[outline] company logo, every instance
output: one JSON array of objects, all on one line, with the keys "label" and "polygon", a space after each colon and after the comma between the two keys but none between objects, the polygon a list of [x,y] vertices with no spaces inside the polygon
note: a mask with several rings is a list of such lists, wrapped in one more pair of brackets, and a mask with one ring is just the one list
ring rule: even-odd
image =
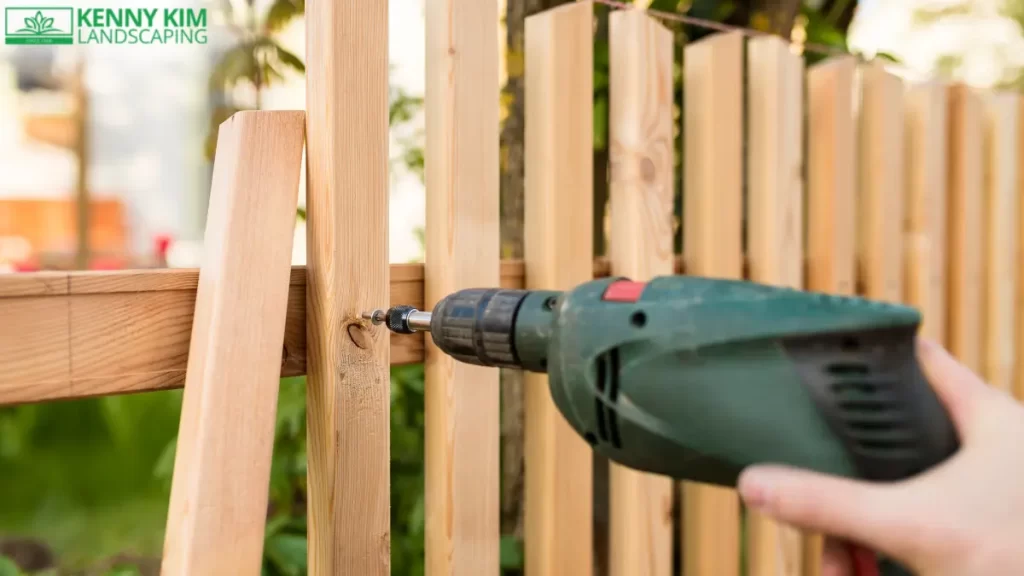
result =
[{"label": "company logo", "polygon": [[69,7],[53,8],[29,7],[6,7],[5,12],[5,44],[73,44],[73,9]]},{"label": "company logo", "polygon": [[132,45],[173,44],[207,44],[207,9],[165,8],[74,8],[10,7],[5,9],[5,43],[10,44],[126,44]]}]

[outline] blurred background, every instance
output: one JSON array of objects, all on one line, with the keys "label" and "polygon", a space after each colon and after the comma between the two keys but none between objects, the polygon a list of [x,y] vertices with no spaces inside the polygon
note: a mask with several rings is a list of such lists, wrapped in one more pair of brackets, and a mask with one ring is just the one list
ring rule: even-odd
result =
[{"label": "blurred background", "polygon": [[[159,7],[207,8],[210,40],[204,45],[0,45],[0,275],[44,270],[197,267],[200,261],[217,125],[235,111],[245,109],[302,109],[305,103],[303,0],[163,0]],[[0,574],[158,574],[181,397],[180,390],[68,402],[0,408]],[[934,77],[985,88],[1024,89],[1024,0],[634,0],[652,7],[780,34],[798,43],[823,44],[890,61],[894,71],[914,81]],[[424,0],[390,0],[391,124],[390,261],[421,261],[423,256],[424,187],[423,172]],[[392,574],[423,574],[423,368],[409,365],[392,370]],[[305,391],[303,378],[282,380],[263,573],[293,576],[306,574],[305,503]],[[502,256],[521,257],[523,176],[523,18],[566,0],[498,0],[502,34],[495,39],[501,60],[501,126]],[[506,574],[520,574],[522,565],[522,411],[514,377],[505,376],[502,430],[502,566]],[[595,164],[598,207],[606,200],[606,103],[607,41],[603,15],[597,28],[595,99]],[[305,264],[304,210],[297,213],[293,263]],[[679,43],[697,38],[707,31],[672,25]],[[596,245],[602,248],[602,222],[596,222]],[[131,6],[130,2],[106,1],[102,7]],[[808,64],[823,57],[808,50]]]}]

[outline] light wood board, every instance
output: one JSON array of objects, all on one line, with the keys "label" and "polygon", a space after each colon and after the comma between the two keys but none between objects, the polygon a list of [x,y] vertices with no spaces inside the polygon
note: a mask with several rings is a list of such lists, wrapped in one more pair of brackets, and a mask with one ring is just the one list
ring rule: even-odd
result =
[{"label": "light wood board", "polygon": [[984,131],[984,143],[983,242],[982,337],[982,374],[989,384],[1012,393],[1016,348],[1014,342],[1016,327],[1015,316],[1017,269],[1019,265],[1018,233],[1018,95],[1014,93],[988,93],[983,103]]},{"label": "light wood board", "polygon": [[[499,132],[498,21],[497,2],[474,0],[437,0],[426,7],[426,163],[427,189],[425,294],[427,307],[460,288],[495,286],[499,280]],[[429,340],[426,353],[425,440],[426,571],[433,576],[495,574],[499,572],[499,370],[461,363],[438,351]]]},{"label": "light wood board", "polygon": [[983,219],[983,197],[984,183],[983,160],[983,122],[981,98],[972,88],[960,85],[952,87],[950,91],[947,224],[947,347],[960,361],[976,372],[981,372],[982,317],[981,298]]},{"label": "light wood board", "polygon": [[390,393],[388,332],[384,326],[372,327],[359,316],[364,311],[385,306],[389,301],[388,229],[389,119],[388,0],[361,0],[357,2],[310,2],[306,10],[306,52],[307,166],[307,370],[309,573],[313,576],[345,575],[382,576],[390,573]]},{"label": "light wood board", "polygon": [[[710,36],[685,48],[684,167],[684,251],[687,272],[695,275],[722,278],[741,278],[743,273],[742,243],[743,105],[743,61],[744,39],[740,32]],[[683,572],[685,576],[738,576],[740,553],[740,504],[735,490],[684,482],[682,510]]]},{"label": "light wood board", "polygon": [[[1016,370],[1014,385],[1014,395],[1019,401],[1024,401],[1024,363],[1019,359],[1024,358],[1024,309],[1024,266],[1020,264],[1020,258],[1024,256],[1024,226],[1018,225],[1017,249],[1018,275],[1016,288],[1017,292],[1016,304],[1017,322],[1015,340],[1018,362]],[[1019,140],[1017,165],[1018,169],[1017,195],[1018,201],[1018,224],[1024,223],[1024,95],[1018,97],[1018,122],[1017,127]]]},{"label": "light wood board", "polygon": [[[855,115],[853,93],[857,60],[851,57],[840,57],[827,60],[812,67],[807,75],[808,118],[807,167],[807,253],[806,288],[813,291],[853,296],[856,290],[855,237],[857,152]],[[804,576],[822,576],[823,539],[819,533],[805,537],[803,560]]]},{"label": "light wood board", "polygon": [[245,112],[236,113],[220,126],[196,305],[192,327],[184,397],[179,429],[161,569],[162,576],[239,574],[256,576],[261,574],[271,461],[275,434],[279,377],[289,286],[290,267],[304,135],[303,112]]},{"label": "light wood board", "polygon": [[[670,31],[640,10],[615,11],[609,17],[610,67],[610,119],[609,123],[610,193],[609,215],[611,223],[609,250],[613,274],[639,281],[673,273],[673,184],[674,180],[673,103],[673,37]],[[611,575],[668,576],[672,569],[672,515],[673,483],[669,478],[635,471],[612,462],[609,466],[610,532],[609,571]]]},{"label": "light wood board", "polygon": [[[525,26],[526,141],[525,258],[529,289],[565,290],[592,279],[593,175],[593,4],[583,0],[528,17]],[[571,427],[552,402],[547,375],[528,372],[525,376],[525,462],[525,546],[526,572],[532,576],[591,575],[593,571],[592,449]]]},{"label": "light wood board", "polygon": [[[748,252],[750,260],[750,281],[801,289],[803,285],[803,194],[803,119],[804,69],[802,57],[792,52],[788,42],[772,35],[749,40],[747,48],[747,70],[748,134],[747,153],[748,187]],[[747,544],[748,571],[751,576],[802,576],[803,544],[800,531],[792,527],[781,525],[754,511],[747,511]]]},{"label": "light wood board", "polygon": [[906,147],[907,153],[906,224],[906,244],[905,295],[907,303],[918,308],[922,314],[922,324],[919,334],[937,342],[944,341],[946,330],[946,225],[948,132],[948,87],[940,83],[913,84],[906,92]]},{"label": "light wood board", "polygon": [[904,91],[902,79],[887,71],[878,63],[869,63],[861,67],[860,139],[859,160],[860,175],[859,179],[858,234],[860,276],[863,282],[863,294],[872,299],[896,303],[904,299],[904,243],[903,239],[904,229]]}]

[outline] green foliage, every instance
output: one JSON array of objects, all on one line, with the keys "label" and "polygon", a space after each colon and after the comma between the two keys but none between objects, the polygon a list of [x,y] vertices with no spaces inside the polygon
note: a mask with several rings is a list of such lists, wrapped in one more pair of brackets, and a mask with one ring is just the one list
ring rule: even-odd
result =
[{"label": "green foliage", "polygon": [[0,556],[0,576],[20,576],[21,572],[16,564],[8,558],[4,556]]}]

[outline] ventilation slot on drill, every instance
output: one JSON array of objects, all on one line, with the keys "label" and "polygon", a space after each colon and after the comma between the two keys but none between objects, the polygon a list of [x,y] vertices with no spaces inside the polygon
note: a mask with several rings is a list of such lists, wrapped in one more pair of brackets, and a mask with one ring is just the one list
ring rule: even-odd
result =
[{"label": "ventilation slot on drill", "polygon": [[825,371],[830,381],[829,389],[834,398],[834,404],[848,436],[857,451],[874,458],[890,458],[905,457],[914,450],[916,438],[905,425],[899,407],[894,399],[894,388],[897,384],[885,374],[874,374],[868,364],[854,362],[836,362],[825,365]]},{"label": "ventilation slot on drill", "polygon": [[616,348],[598,357],[596,364],[596,383],[598,394],[595,400],[596,417],[599,437],[602,441],[609,442],[616,448],[621,448],[621,442],[618,427],[617,416],[614,405],[617,400],[619,384],[619,354]]}]

